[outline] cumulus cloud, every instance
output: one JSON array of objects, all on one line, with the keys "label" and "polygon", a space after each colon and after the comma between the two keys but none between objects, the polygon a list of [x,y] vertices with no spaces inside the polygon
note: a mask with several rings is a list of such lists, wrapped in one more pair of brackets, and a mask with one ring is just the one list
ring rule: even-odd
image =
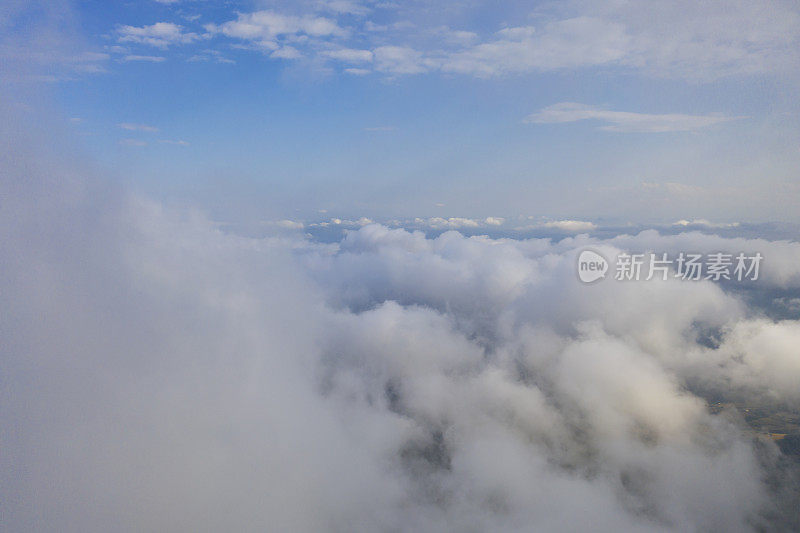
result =
[{"label": "cumulus cloud", "polygon": [[[601,239],[582,235],[557,241],[494,239],[447,231],[435,238],[362,220],[337,222],[358,225],[339,242],[324,244],[285,231],[259,240],[224,232],[200,213],[166,208],[42,151],[44,144],[20,128],[31,121],[0,121],[0,193],[5,200],[0,215],[3,377],[0,410],[0,477],[4,491],[4,525],[13,530],[61,531],[140,530],[447,531],[459,530],[738,531],[797,529],[797,489],[778,475],[788,467],[774,444],[753,434],[732,413],[713,414],[706,404],[721,393],[743,402],[761,401],[799,407],[798,320],[772,321],[732,286],[679,280],[581,285],[574,272],[578,252],[588,246],[606,255],[635,250],[759,251],[764,255],[763,276],[751,290],[767,293],[800,286],[800,243],[723,237],[692,232],[669,236],[650,231]],[[469,224],[453,217],[441,224]]]},{"label": "cumulus cloud", "polygon": [[124,43],[131,43],[144,44],[161,48],[166,48],[171,45],[178,44],[185,44],[193,42],[201,38],[198,34],[190,32],[185,32],[182,26],[173,23],[165,22],[159,22],[154,24],[139,27],[127,25],[123,25],[117,28],[118,37],[118,41]]},{"label": "cumulus cloud", "polygon": [[595,230],[597,228],[596,224],[587,221],[571,220],[560,220],[556,221],[545,222],[544,227],[557,229],[569,232],[586,232]]},{"label": "cumulus cloud", "polygon": [[565,102],[549,106],[536,113],[529,115],[524,122],[539,124],[566,123],[587,120],[597,120],[609,124],[599,128],[603,130],[618,132],[663,132],[694,131],[724,122],[735,120],[741,117],[729,117],[721,114],[699,115],[673,114],[649,114],[608,110],[584,104]]},{"label": "cumulus cloud", "polygon": [[[531,7],[511,13],[502,28],[444,26],[429,10],[343,0],[325,0],[273,5],[271,9],[237,13],[234,18],[204,25],[205,32],[192,32],[175,23],[163,22],[143,26],[121,25],[116,29],[119,42],[141,44],[165,49],[173,45],[185,45],[217,36],[241,42],[236,46],[258,50],[278,59],[314,58],[356,64],[341,70],[358,75],[374,70],[390,77],[438,72],[488,78],[569,69],[603,68],[655,77],[674,78],[705,82],[728,76],[793,74],[800,47],[800,14],[795,4],[787,0],[772,1],[768,9],[743,0],[732,2],[713,0],[699,6],[694,2],[646,2],[641,0],[619,3],[566,2],[553,9]],[[582,110],[583,117],[609,121],[607,129],[615,131],[692,131],[733,117],[709,115],[653,115],[619,112],[588,107]],[[474,18],[487,6],[482,1],[448,6],[451,14],[458,13],[463,20]],[[542,119],[564,121],[565,109],[544,109]],[[358,64],[374,64],[372,70]]]},{"label": "cumulus cloud", "polygon": [[281,40],[294,41],[304,36],[311,37],[322,37],[341,36],[346,33],[333,19],[313,15],[301,16],[285,15],[274,11],[265,10],[249,13],[240,13],[236,19],[219,24],[206,24],[206,30],[213,34],[219,34],[253,43],[261,47],[269,49],[277,49]]},{"label": "cumulus cloud", "polygon": [[[349,41],[349,48],[363,50],[355,57],[359,62],[374,58],[380,72],[390,75],[414,75],[430,72],[456,73],[484,78],[566,69],[604,68],[638,72],[650,76],[706,81],[734,75],[779,74],[792,73],[800,46],[800,15],[795,4],[788,0],[772,2],[768,9],[743,0],[732,2],[714,0],[699,6],[694,2],[646,2],[641,0],[619,3],[568,2],[547,10],[531,7],[527,17],[511,16],[505,27],[489,33],[438,25],[413,24],[402,18],[412,14],[416,20],[426,13],[408,9],[399,12],[387,4],[377,5],[384,15],[380,22],[367,19],[362,24],[348,25],[346,16],[368,17],[374,10],[364,3],[338,0],[305,4],[308,13],[302,15],[286,14],[274,9],[239,14],[236,19],[206,26],[208,31],[249,42],[260,48],[276,49],[280,40],[305,40],[305,52],[330,57],[328,47],[342,47],[342,40]],[[448,7],[468,20],[486,6],[482,1]],[[680,120],[688,130],[703,126],[702,117],[675,116],[658,120]]]},{"label": "cumulus cloud", "polygon": [[435,229],[440,229],[445,228],[449,229],[466,228],[476,228],[480,226],[479,222],[473,219],[461,217],[452,217],[448,218],[438,217],[433,217],[425,219],[418,218],[413,221],[417,224],[426,226]]}]

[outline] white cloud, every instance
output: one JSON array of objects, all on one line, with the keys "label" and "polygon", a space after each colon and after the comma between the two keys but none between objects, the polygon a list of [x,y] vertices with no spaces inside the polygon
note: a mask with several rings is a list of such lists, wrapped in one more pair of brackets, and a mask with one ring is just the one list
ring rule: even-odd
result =
[{"label": "white cloud", "polygon": [[154,132],[158,132],[159,130],[158,128],[150,125],[133,123],[119,123],[118,127],[125,130],[132,131]]},{"label": "white cloud", "polygon": [[594,231],[598,227],[594,223],[586,221],[572,220],[559,220],[557,221],[550,221],[545,223],[543,227],[551,228],[574,233]]},{"label": "white cloud", "polygon": [[166,57],[161,56],[143,55],[127,55],[122,58],[122,61],[127,62],[147,62],[158,63],[166,61]]},{"label": "white cloud", "polygon": [[356,220],[352,220],[336,218],[331,218],[330,223],[334,225],[339,225],[343,226],[347,228],[356,228],[365,226],[375,223],[369,218],[365,217],[361,217]]},{"label": "white cloud", "polygon": [[[793,72],[800,47],[800,11],[789,1],[775,1],[767,10],[745,0],[696,2],[647,2],[640,0],[612,3],[567,2],[553,9],[536,11],[491,34],[438,25],[427,28],[404,18],[417,12],[413,8],[400,12],[349,0],[334,0],[299,4],[307,9],[307,15],[285,14],[272,9],[238,14],[237,18],[220,24],[205,25],[207,32],[241,40],[257,50],[275,50],[288,43],[305,55],[368,62],[371,54],[380,71],[391,76],[436,72],[457,73],[484,78],[556,70],[598,67],[655,76],[707,81],[726,76]],[[144,26],[132,40],[153,40],[164,47],[169,39],[178,39],[181,34],[166,26],[155,36]],[[353,15],[367,17],[373,6],[398,18],[378,23],[371,20],[348,25]],[[463,15],[480,5],[450,7]],[[336,49],[351,50],[350,55],[336,53]]]},{"label": "white cloud", "polygon": [[130,42],[140,44],[144,44],[161,48],[166,48],[171,45],[178,44],[185,44],[197,41],[200,37],[196,33],[184,32],[182,26],[173,23],[163,22],[159,22],[151,25],[139,27],[126,25],[121,26],[117,28],[118,38],[118,42]]},{"label": "white cloud", "polygon": [[[0,422],[16,428],[0,459],[3,486],[11,495],[3,520],[12,530],[57,529],[68,523],[81,530],[101,530],[122,522],[137,530],[245,530],[254,523],[278,524],[291,531],[318,531],[339,523],[358,530],[446,531],[471,529],[504,532],[525,528],[618,531],[702,530],[745,531],[758,519],[769,529],[790,529],[794,498],[783,509],[764,479],[777,473],[773,450],[721,415],[710,414],[700,393],[717,392],[798,404],[798,322],[754,319],[742,300],[709,282],[578,283],[574,272],[577,251],[588,245],[610,255],[624,249],[761,250],[766,257],[763,286],[800,285],[800,244],[741,240],[696,234],[662,236],[653,231],[604,241],[577,236],[559,241],[470,238],[449,231],[436,238],[368,223],[332,245],[281,235],[251,239],[225,233],[196,212],[177,212],[90,181],[62,179],[71,172],[28,172],[47,163],[40,157],[37,165],[21,165],[27,179],[3,174],[0,184],[6,203],[0,213],[3,313],[15,327],[5,332],[4,371],[7,400],[0,404]],[[697,341],[701,328],[720,332],[715,348]],[[21,505],[36,494],[37,507]],[[12,143],[11,154],[28,153]]]},{"label": "white cloud", "polygon": [[416,224],[424,225],[436,229],[447,229],[470,228],[476,228],[481,225],[475,220],[467,218],[459,217],[441,218],[443,217],[432,217],[427,219],[418,218],[414,220]]},{"label": "white cloud", "polygon": [[528,27],[511,27],[498,32],[497,38],[448,55],[444,61],[442,68],[446,71],[485,77],[523,72],[613,64],[625,57],[628,38],[622,25],[590,17],[578,17],[570,19],[549,22],[542,28]]},{"label": "white cloud", "polygon": [[190,57],[187,61],[192,62],[212,62],[224,64],[236,64],[234,60],[228,58],[219,51],[212,49],[206,49]]},{"label": "white cloud", "polygon": [[[761,279],[747,289],[765,298],[800,288],[800,243],[724,237],[691,232],[667,236],[651,231],[605,239],[577,236],[559,240],[470,238],[451,230],[436,238],[373,224],[366,218],[334,222],[355,227],[340,242],[321,243],[279,233],[251,239],[223,231],[197,211],[172,209],[121,191],[120,187],[46,151],[54,140],[29,139],[30,116],[8,116],[8,102],[0,99],[0,198],[1,314],[3,318],[3,383],[0,421],[2,446],[0,480],[4,492],[3,525],[13,531],[105,531],[120,526],[134,531],[244,531],[267,524],[286,531],[354,530],[359,531],[702,531],[797,530],[797,469],[768,442],[726,415],[710,413],[706,401],[723,396],[742,403],[800,408],[800,320],[767,320],[759,303],[721,284],[677,281],[580,285],[574,270],[577,253],[589,245],[610,257],[622,250],[761,252],[765,258]],[[433,218],[441,227],[480,227],[481,220]]]},{"label": "white cloud", "polygon": [[319,0],[320,8],[323,10],[339,14],[348,14],[360,16],[364,16],[370,13],[371,8],[363,3],[355,0]]},{"label": "white cloud", "polygon": [[282,219],[273,223],[277,226],[286,229],[302,229],[305,227],[303,222],[286,219]]},{"label": "white cloud", "polygon": [[500,31],[497,37],[445,56],[443,70],[485,77],[545,70],[599,66],[635,69],[648,75],[706,81],[726,76],[766,73],[789,73],[797,63],[800,46],[800,13],[796,4],[786,1],[772,2],[768,10],[745,0],[731,2],[716,0],[699,4],[690,1],[668,2],[649,2],[637,0],[629,2],[604,3],[567,2],[561,16],[541,13],[537,18],[543,22],[534,26],[510,27]]},{"label": "white cloud", "polygon": [[444,44],[459,45],[464,46],[473,44],[480,39],[478,34],[474,32],[462,30],[454,30],[445,25],[437,28],[432,29],[431,33],[435,36],[441,39]]},{"label": "white cloud", "polygon": [[420,52],[409,47],[399,46],[380,46],[373,50],[376,69],[385,73],[406,75],[409,74],[419,74],[430,70],[435,67],[435,63],[432,59],[427,58]]},{"label": "white cloud", "polygon": [[366,62],[371,62],[373,59],[373,53],[368,50],[341,48],[343,49],[332,50],[323,52],[323,55],[330,58],[351,63]]},{"label": "white cloud", "polygon": [[608,110],[594,106],[576,103],[566,102],[549,106],[536,113],[530,115],[524,120],[529,123],[543,124],[575,122],[585,120],[597,120],[608,124],[599,128],[605,131],[622,132],[665,132],[696,131],[703,128],[741,118],[742,117],[731,117],[720,114],[700,115],[674,114],[650,114]]},{"label": "white cloud", "polygon": [[738,222],[728,223],[717,223],[711,222],[705,219],[694,219],[690,220],[682,219],[673,223],[673,226],[688,227],[693,227],[695,226],[709,228],[730,228],[737,227],[740,225]]},{"label": "white cloud", "polygon": [[65,61],[71,64],[73,69],[78,72],[89,73],[100,73],[106,71],[104,64],[110,57],[107,53],[86,51],[79,54],[66,58]]},{"label": "white cloud", "polygon": [[588,8],[598,16],[624,24],[631,40],[625,59],[626,64],[652,75],[706,81],[725,76],[767,73],[789,73],[797,63],[800,40],[800,11],[796,2],[777,0],[766,6],[742,0],[713,0],[699,4],[688,0],[673,2],[654,2],[638,1],[614,4],[593,4]]},{"label": "white cloud", "polygon": [[347,68],[343,70],[345,72],[352,75],[359,76],[363,76],[371,73],[371,71],[367,69],[355,68]]},{"label": "white cloud", "polygon": [[163,139],[158,141],[163,144],[164,144],[180,146],[190,146],[190,143],[186,141],[182,140],[175,140]]},{"label": "white cloud", "polygon": [[270,57],[276,58],[287,59],[297,59],[302,57],[302,53],[294,47],[290,46],[283,46],[270,53]]},{"label": "white cloud", "polygon": [[211,33],[216,33],[250,42],[269,49],[274,49],[278,47],[278,41],[285,39],[291,42],[304,36],[311,37],[322,37],[341,36],[346,33],[333,19],[315,16],[299,16],[285,15],[273,11],[265,10],[249,13],[240,13],[236,19],[220,24],[207,24],[206,29]]}]

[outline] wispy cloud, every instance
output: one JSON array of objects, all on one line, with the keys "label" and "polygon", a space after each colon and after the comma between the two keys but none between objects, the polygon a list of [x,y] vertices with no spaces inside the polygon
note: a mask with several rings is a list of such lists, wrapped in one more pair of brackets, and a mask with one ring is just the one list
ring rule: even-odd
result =
[{"label": "wispy cloud", "polygon": [[162,56],[138,55],[127,55],[122,58],[122,62],[147,62],[158,63],[163,62],[167,59]]},{"label": "wispy cloud", "polygon": [[142,147],[147,145],[147,142],[137,139],[127,138],[119,141],[119,144],[123,146],[138,147]]},{"label": "wispy cloud", "polygon": [[677,221],[672,224],[673,226],[690,228],[697,227],[712,228],[710,229],[729,228],[737,227],[741,224],[739,222],[725,223],[717,223],[704,219],[690,219],[692,220],[683,219]]},{"label": "wispy cloud", "polygon": [[552,105],[526,117],[525,122],[540,124],[567,123],[588,120],[596,120],[607,124],[599,128],[605,131],[624,132],[669,132],[694,131],[717,124],[743,118],[727,116],[722,114],[695,115],[681,114],[651,114],[609,110],[598,107],[577,103],[565,102]]},{"label": "wispy cloud", "polygon": [[371,8],[363,3],[355,0],[320,0],[319,5],[322,10],[338,14],[347,14],[351,15],[364,16],[370,13]]},{"label": "wispy cloud", "polygon": [[235,64],[235,61],[224,56],[220,51],[212,49],[206,49],[190,57],[187,61],[192,62],[211,62],[227,64]]},{"label": "wispy cloud", "polygon": [[330,58],[350,62],[371,62],[373,59],[373,53],[369,50],[342,48],[341,49],[328,51],[323,52],[323,55]]},{"label": "wispy cloud", "polygon": [[542,70],[583,67],[617,63],[626,56],[629,41],[624,26],[618,23],[597,18],[582,16],[563,20],[552,21],[540,28],[533,26],[511,27],[501,30],[489,40],[447,55],[441,67],[445,71],[485,77]]},{"label": "wispy cloud", "polygon": [[156,127],[144,124],[132,123],[119,123],[118,127],[125,130],[132,131],[154,132],[158,132],[160,130]]}]

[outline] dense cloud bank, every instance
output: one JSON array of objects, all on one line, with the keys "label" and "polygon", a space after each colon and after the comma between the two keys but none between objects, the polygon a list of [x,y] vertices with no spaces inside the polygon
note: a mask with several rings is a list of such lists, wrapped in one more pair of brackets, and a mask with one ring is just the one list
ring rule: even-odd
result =
[{"label": "dense cloud bank", "polygon": [[771,319],[739,291],[707,282],[578,283],[574,269],[577,252],[589,245],[610,255],[616,250],[760,251],[766,258],[757,291],[777,296],[800,285],[800,244],[691,234],[664,236],[651,232],[608,239],[496,240],[447,232],[432,240],[419,233],[369,224],[333,245],[285,236],[257,239],[225,234],[199,213],[175,211],[127,194],[64,163],[27,155],[17,136],[4,137],[0,218],[2,377],[0,383],[0,456],[3,527],[10,531],[264,531],[517,531],[540,530],[741,531],[798,527],[796,478],[773,442],[754,437],[734,412],[709,413],[707,399],[719,397],[795,409],[800,405],[800,322]]}]

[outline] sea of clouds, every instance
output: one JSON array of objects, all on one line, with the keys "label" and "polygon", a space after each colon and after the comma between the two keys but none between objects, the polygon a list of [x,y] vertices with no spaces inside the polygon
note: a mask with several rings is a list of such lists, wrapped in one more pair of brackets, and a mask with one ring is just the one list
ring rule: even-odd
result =
[{"label": "sea of clouds", "polygon": [[[798,472],[771,441],[755,437],[734,410],[711,415],[707,402],[719,398],[797,410],[800,404],[800,323],[792,295],[800,288],[800,243],[724,237],[696,232],[664,236],[653,230],[610,238],[494,239],[448,231],[432,239],[423,233],[369,224],[330,244],[296,233],[254,238],[225,232],[200,212],[171,208],[129,193],[72,158],[48,148],[18,120],[6,120],[0,130],[0,508],[7,531],[742,531],[798,528]],[[619,250],[761,252],[764,257],[760,279],[745,290],[708,282],[663,281],[579,283],[575,271],[576,255],[588,245],[610,257]],[[774,307],[783,306],[782,319],[769,318]]]}]

